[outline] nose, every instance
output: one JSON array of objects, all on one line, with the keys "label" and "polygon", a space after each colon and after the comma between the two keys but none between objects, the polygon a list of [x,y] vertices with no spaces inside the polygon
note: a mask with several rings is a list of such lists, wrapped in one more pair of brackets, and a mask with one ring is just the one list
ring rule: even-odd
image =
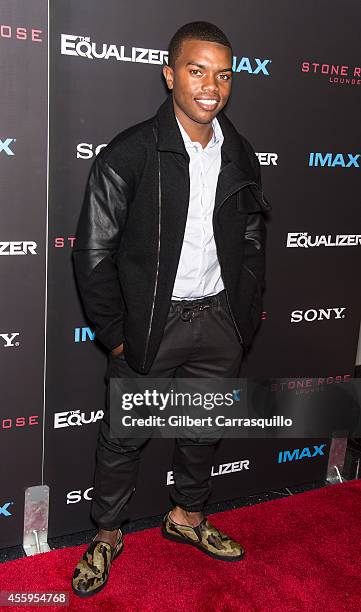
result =
[{"label": "nose", "polygon": [[203,80],[202,85],[202,87],[203,91],[207,91],[215,93],[218,93],[218,82],[216,79],[215,75],[209,74],[207,74]]}]

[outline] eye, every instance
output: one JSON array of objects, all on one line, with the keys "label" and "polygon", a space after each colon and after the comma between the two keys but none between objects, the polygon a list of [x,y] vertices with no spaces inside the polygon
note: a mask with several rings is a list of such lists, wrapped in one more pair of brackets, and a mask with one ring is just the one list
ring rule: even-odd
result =
[{"label": "eye", "polygon": [[221,80],[223,80],[227,81],[231,79],[231,75],[229,74],[223,74],[219,75]]},{"label": "eye", "polygon": [[201,71],[198,69],[190,69],[190,73],[196,76],[197,74],[195,73],[201,74]]}]

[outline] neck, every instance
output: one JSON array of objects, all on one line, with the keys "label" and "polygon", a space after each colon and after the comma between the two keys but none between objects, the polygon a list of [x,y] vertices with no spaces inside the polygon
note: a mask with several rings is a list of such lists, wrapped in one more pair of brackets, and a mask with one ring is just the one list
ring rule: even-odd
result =
[{"label": "neck", "polygon": [[177,118],[184,129],[192,141],[199,142],[204,149],[210,141],[212,137],[213,131],[212,123],[207,123],[203,124],[195,122],[191,119],[173,103],[174,105],[174,111]]}]

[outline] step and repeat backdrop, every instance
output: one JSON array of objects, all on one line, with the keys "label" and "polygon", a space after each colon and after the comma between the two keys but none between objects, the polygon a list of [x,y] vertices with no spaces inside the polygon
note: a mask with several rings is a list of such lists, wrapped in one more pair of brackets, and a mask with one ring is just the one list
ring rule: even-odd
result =
[{"label": "step and repeat backdrop", "polygon": [[24,497],[25,488],[42,482],[43,453],[45,328],[47,195],[47,105],[48,93],[47,70],[47,8],[44,0],[35,0],[31,3],[19,0],[1,2],[0,17],[0,198],[1,205],[0,244],[0,273],[1,287],[0,310],[0,547],[22,542]]},{"label": "step and repeat backdrop", "polygon": [[[315,4],[309,0],[298,6],[282,0],[272,4],[263,0],[227,1],[222,8],[213,0],[169,4],[164,0],[130,2],[83,0],[60,2],[3,0],[0,21],[1,118],[0,127],[0,164],[2,215],[0,242],[2,293],[0,343],[1,396],[0,419],[0,547],[21,543],[25,487],[46,483],[50,488],[50,536],[92,528],[89,517],[97,431],[104,407],[107,358],[84,314],[75,283],[71,255],[87,176],[97,153],[120,131],[153,115],[167,95],[161,72],[170,38],[180,25],[193,20],[210,20],[224,30],[233,45],[234,90],[226,112],[239,131],[253,143],[261,165],[264,190],[273,208],[268,218],[267,273],[261,326],[241,371],[243,377],[312,379],[308,393],[348,380],[353,375],[360,319],[361,294],[357,274],[361,259],[359,106],[361,78],[357,24],[361,16],[361,10],[356,0],[341,8],[323,0]],[[213,502],[324,478],[327,465],[330,439],[224,440],[218,448],[212,472]],[[133,518],[155,515],[168,509],[173,440],[152,440],[144,451],[137,490],[130,504]]]}]

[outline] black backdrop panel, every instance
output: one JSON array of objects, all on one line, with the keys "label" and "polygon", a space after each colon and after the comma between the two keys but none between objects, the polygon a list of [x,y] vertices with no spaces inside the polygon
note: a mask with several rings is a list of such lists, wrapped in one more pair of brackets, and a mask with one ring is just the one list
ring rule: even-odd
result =
[{"label": "black backdrop panel", "polygon": [[1,382],[0,429],[0,547],[22,542],[24,497],[25,488],[41,482],[44,360],[45,271],[46,231],[47,127],[47,3],[43,0],[34,0],[31,4],[18,0],[5,0],[1,3],[0,20],[0,80],[1,84],[0,107],[0,176],[1,198],[0,263],[1,293],[0,308],[0,378]]},{"label": "black backdrop panel", "polygon": [[[327,466],[330,440],[307,439],[269,440],[233,440],[219,445],[215,455],[211,478],[212,492],[209,503],[266,492],[271,488],[281,488],[288,487],[290,483],[294,486],[323,479]],[[151,440],[143,451],[136,491],[129,504],[129,514],[132,520],[164,513],[170,508],[169,493],[170,486],[173,482],[171,466],[171,458],[173,450],[173,440]],[[53,536],[94,528],[89,516],[90,504],[92,497],[93,486],[92,475],[86,482],[83,477],[84,473],[89,473],[89,468],[86,464],[86,457],[80,455],[77,464],[79,469],[75,470],[57,480],[57,486],[53,488],[51,507],[51,527]],[[307,445],[313,455],[315,444],[322,450],[314,457],[308,457],[306,450],[304,459],[296,459],[296,454],[292,461],[279,462],[279,453],[287,449],[292,453],[298,448],[300,457],[303,450]]]}]

